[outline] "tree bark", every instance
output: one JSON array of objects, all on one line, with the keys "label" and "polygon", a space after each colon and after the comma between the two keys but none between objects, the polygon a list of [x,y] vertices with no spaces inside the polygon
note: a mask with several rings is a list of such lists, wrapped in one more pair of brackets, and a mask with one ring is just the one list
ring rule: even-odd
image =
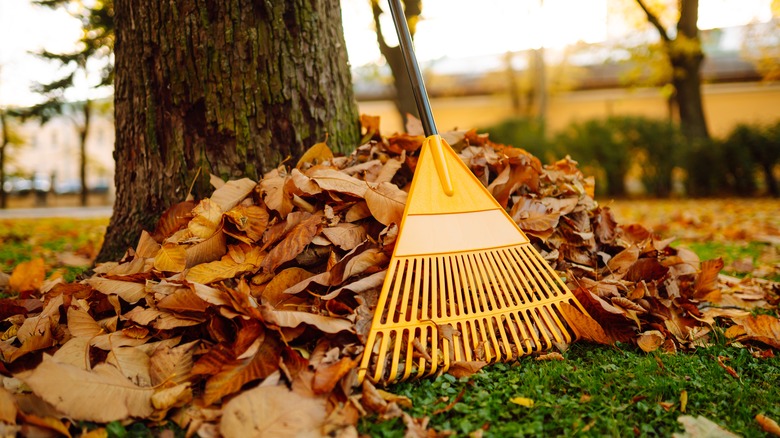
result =
[{"label": "tree bark", "polygon": [[707,140],[710,138],[702,102],[700,69],[704,59],[697,25],[699,0],[678,0],[678,6],[680,14],[677,26],[677,35],[672,39],[656,15],[651,12],[643,0],[635,0],[645,13],[649,22],[659,33],[667,53],[673,72],[671,82],[675,89],[674,100],[678,109],[681,129],[686,138],[693,141]]},{"label": "tree bark", "polygon": [[0,110],[0,209],[4,209],[7,208],[7,195],[3,186],[5,181],[5,156],[6,148],[9,144],[7,122],[5,113]]},{"label": "tree bark", "polygon": [[79,159],[79,173],[81,185],[80,198],[80,206],[87,206],[88,202],[88,196],[87,175],[86,171],[87,165],[87,158],[86,143],[90,125],[90,119],[92,108],[91,101],[87,98],[82,109],[83,115],[83,124],[77,127],[79,135],[79,146],[80,150]]},{"label": "tree bark", "polygon": [[697,26],[699,0],[685,0],[679,2],[680,16],[677,26],[677,36],[669,49],[670,60],[673,68],[673,83],[676,93],[676,97],[683,134],[690,140],[706,140],[710,138],[702,102],[700,70],[704,57],[699,36],[699,30]]},{"label": "tree bark", "polygon": [[355,146],[359,137],[358,113],[352,90],[338,0],[217,1],[177,0],[117,0],[115,5],[116,35],[115,117],[116,123],[116,198],[114,211],[98,261],[114,259],[135,243],[142,229],[152,230],[159,215],[172,204],[184,200],[193,181],[195,198],[207,196],[210,172],[224,179],[248,177],[256,180],[287,158],[300,156],[307,147],[326,138],[332,149],[343,152]]}]

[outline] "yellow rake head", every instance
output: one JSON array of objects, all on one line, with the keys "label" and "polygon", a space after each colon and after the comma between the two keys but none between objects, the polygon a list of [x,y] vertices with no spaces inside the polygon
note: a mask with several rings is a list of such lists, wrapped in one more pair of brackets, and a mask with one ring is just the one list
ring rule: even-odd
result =
[{"label": "yellow rake head", "polygon": [[529,239],[440,136],[434,135],[427,138],[421,151],[395,247],[379,299],[358,376],[381,384],[445,371],[456,361],[478,361],[494,362],[548,349],[556,343],[567,343],[573,341],[574,333],[559,306],[565,301],[584,311],[562,281],[530,243]]},{"label": "yellow rake head", "polygon": [[389,0],[391,11],[423,126],[427,136],[421,150],[393,254],[380,295],[358,374],[360,380],[367,378],[377,383],[387,383],[412,377],[421,377],[447,370],[455,361],[476,361],[494,362],[551,348],[556,342],[571,342],[575,334],[560,307],[567,302],[584,312],[582,307],[512,219],[437,133],[421,74],[414,55],[410,36],[400,0]]}]

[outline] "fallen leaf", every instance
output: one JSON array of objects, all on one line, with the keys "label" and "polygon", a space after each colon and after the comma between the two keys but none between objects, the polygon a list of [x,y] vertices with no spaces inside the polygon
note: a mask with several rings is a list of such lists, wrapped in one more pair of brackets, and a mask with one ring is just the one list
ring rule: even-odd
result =
[{"label": "fallen leaf", "polygon": [[326,400],[322,398],[305,397],[282,386],[261,386],[243,392],[229,401],[224,407],[219,429],[222,436],[233,437],[265,436],[272,437],[313,437],[322,435],[322,428],[326,418]]},{"label": "fallen leaf", "polygon": [[731,438],[738,438],[738,436],[730,432],[708,419],[702,416],[694,417],[685,415],[678,417],[677,421],[681,423],[685,430],[681,433],[674,433],[673,438],[703,438],[708,437]]},{"label": "fallen leaf", "polygon": [[19,263],[12,272],[8,281],[8,285],[12,291],[18,292],[22,298],[25,298],[32,292],[38,291],[42,286],[45,275],[45,268],[43,259],[36,258],[32,260]]},{"label": "fallen leaf", "polygon": [[222,212],[226,212],[234,207],[251,193],[258,184],[249,178],[243,178],[238,180],[232,180],[227,182],[213,192],[210,198],[211,202],[217,205]]},{"label": "fallen leaf", "polygon": [[146,296],[146,288],[144,284],[127,281],[112,280],[99,277],[93,277],[86,280],[86,283],[102,293],[108,295],[114,295],[118,296],[130,304],[134,304]]},{"label": "fallen leaf", "polygon": [[17,404],[13,395],[4,387],[0,386],[0,423],[11,424],[16,424],[17,408]]},{"label": "fallen leaf", "polygon": [[399,189],[393,184],[388,182],[384,182],[374,187],[370,187],[365,192],[364,196],[368,207],[374,218],[387,227],[392,223],[400,224],[403,214],[407,197],[407,193]]},{"label": "fallen leaf", "polygon": [[567,322],[569,322],[580,337],[593,342],[610,345],[614,344],[615,340],[607,334],[598,322],[588,315],[583,313],[577,308],[567,302],[561,302],[559,306]]},{"label": "fallen leaf", "polygon": [[306,247],[319,232],[322,226],[322,216],[319,214],[315,214],[297,224],[287,235],[283,240],[272,249],[264,259],[260,266],[265,272],[270,273],[285,262],[292,260]]},{"label": "fallen leaf", "polygon": [[660,331],[656,330],[644,331],[646,332],[641,333],[637,339],[637,344],[643,351],[647,352],[651,352],[656,350],[662,345],[666,338]]},{"label": "fallen leaf", "polygon": [[446,372],[451,375],[457,378],[469,377],[476,373],[489,363],[482,361],[455,361],[449,367]]},{"label": "fallen leaf", "polygon": [[113,365],[99,364],[89,371],[70,365],[57,363],[49,355],[45,355],[41,364],[30,372],[19,376],[32,390],[35,394],[51,404],[66,416],[85,420],[105,423],[113,421],[119,421],[134,417],[145,418],[153,413],[151,397],[155,391],[151,388],[143,388],[131,383]]},{"label": "fallen leaf", "polygon": [[321,331],[327,333],[337,333],[343,331],[354,332],[354,326],[348,319],[338,318],[298,311],[278,311],[268,308],[264,308],[262,312],[267,321],[280,327],[294,328],[302,324],[308,324],[316,327]]},{"label": "fallen leaf", "polygon": [[780,350],[780,320],[773,316],[763,314],[736,319],[735,322],[744,328],[745,334],[744,339],[755,340],[776,348]]},{"label": "fallen leaf", "polygon": [[327,161],[332,160],[334,156],[331,150],[327,145],[325,141],[324,142],[316,143],[312,146],[304,153],[296,164],[296,168],[300,169],[305,163],[312,164],[312,165],[321,164]]},{"label": "fallen leaf", "polygon": [[509,400],[512,403],[529,408],[534,406],[534,400],[529,398],[523,397],[514,397]]},{"label": "fallen leaf", "polygon": [[759,424],[762,429],[766,432],[773,435],[780,437],[780,425],[775,421],[769,417],[763,414],[756,414],[755,419]]},{"label": "fallen leaf", "polygon": [[308,176],[324,190],[348,194],[359,198],[363,198],[368,187],[365,182],[333,169],[316,169],[308,173]]},{"label": "fallen leaf", "polygon": [[159,271],[170,272],[181,272],[186,266],[186,252],[184,247],[174,243],[164,243],[160,249],[154,259],[154,268]]}]

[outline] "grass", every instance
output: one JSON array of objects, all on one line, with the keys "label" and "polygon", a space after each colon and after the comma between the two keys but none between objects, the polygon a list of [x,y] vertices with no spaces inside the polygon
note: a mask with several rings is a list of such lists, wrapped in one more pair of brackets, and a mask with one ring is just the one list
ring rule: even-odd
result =
[{"label": "grass", "polygon": [[102,243],[102,238],[108,223],[108,218],[94,219],[75,219],[46,218],[42,219],[0,219],[0,270],[10,274],[15,266],[22,262],[42,257],[48,269],[47,276],[56,271],[60,271],[67,281],[72,281],[77,275],[86,270],[86,267],[69,266],[61,262],[62,253],[77,253],[87,257],[94,256]]},{"label": "grass", "polygon": [[[643,352],[630,345],[619,345],[614,348],[576,343],[563,353],[565,361],[537,361],[527,356],[511,363],[491,365],[469,378],[459,379],[446,375],[433,379],[397,384],[388,390],[412,399],[411,415],[430,417],[429,426],[439,431],[450,431],[458,437],[478,432],[488,436],[670,436],[683,428],[677,420],[680,415],[704,416],[732,432],[746,436],[765,436],[753,418],[761,412],[780,421],[780,355],[767,358],[754,357],[749,349],[728,345],[720,335],[713,346],[675,355]],[[108,220],[33,219],[27,220],[0,220],[0,270],[9,274],[17,263],[41,256],[52,271],[63,270],[72,280],[82,269],[64,267],[58,256],[64,252],[89,253],[98,249]],[[728,269],[736,262],[748,258],[759,264],[777,264],[777,245],[742,239],[695,237],[695,224],[679,223],[679,228],[667,227],[662,234],[673,236],[678,229],[689,233],[674,244],[692,249],[704,260],[723,256],[727,273],[745,275]],[[404,435],[405,427],[400,420],[381,421],[377,418],[367,417],[360,420],[359,431],[370,436],[399,437]],[[109,429],[111,437],[154,436],[146,426],[137,423],[126,427],[117,424]],[[673,204],[650,204],[644,207],[632,204],[622,214],[660,214]],[[728,224],[708,234],[717,236],[748,235]],[[767,204],[761,224],[777,221],[773,204]],[[718,356],[725,356],[727,365],[734,369],[739,378],[732,377],[718,362]],[[533,407],[522,406],[509,401],[517,396],[533,400]],[[685,413],[681,412],[683,391],[688,395]],[[746,230],[761,228],[752,224],[743,224]],[[638,217],[640,223],[650,222],[650,217]],[[740,210],[738,223],[747,214]],[[628,223],[624,218],[618,218],[619,223]]]},{"label": "grass", "polygon": [[[780,357],[761,359],[754,357],[748,349],[719,344],[687,354],[644,353],[631,346],[624,345],[613,348],[577,343],[564,352],[565,361],[538,361],[528,356],[513,363],[493,365],[468,378],[457,379],[447,374],[432,380],[398,384],[388,389],[392,392],[409,397],[413,402],[412,415],[430,417],[430,426],[441,431],[449,430],[461,437],[482,429],[483,436],[669,436],[683,428],[676,420],[681,415],[704,416],[731,431],[746,436],[764,436],[754,418],[756,414],[763,413],[775,419],[780,418]],[[399,420],[379,421],[375,418],[363,418],[359,430],[371,436],[402,437],[405,429]],[[724,356],[740,378],[733,378],[718,362],[718,356]],[[514,397],[524,397],[535,401],[531,408],[510,402]],[[688,395],[685,413],[680,412],[683,390]]]}]

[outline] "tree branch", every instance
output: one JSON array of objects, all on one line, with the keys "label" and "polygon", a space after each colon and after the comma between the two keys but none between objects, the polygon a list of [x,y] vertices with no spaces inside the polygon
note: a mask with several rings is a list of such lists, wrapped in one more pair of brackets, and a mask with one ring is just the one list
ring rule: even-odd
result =
[{"label": "tree branch", "polygon": [[651,12],[643,0],[636,0],[638,4],[642,9],[645,13],[649,22],[657,29],[662,39],[666,43],[671,42],[671,39],[664,28],[659,19],[656,15]]}]

